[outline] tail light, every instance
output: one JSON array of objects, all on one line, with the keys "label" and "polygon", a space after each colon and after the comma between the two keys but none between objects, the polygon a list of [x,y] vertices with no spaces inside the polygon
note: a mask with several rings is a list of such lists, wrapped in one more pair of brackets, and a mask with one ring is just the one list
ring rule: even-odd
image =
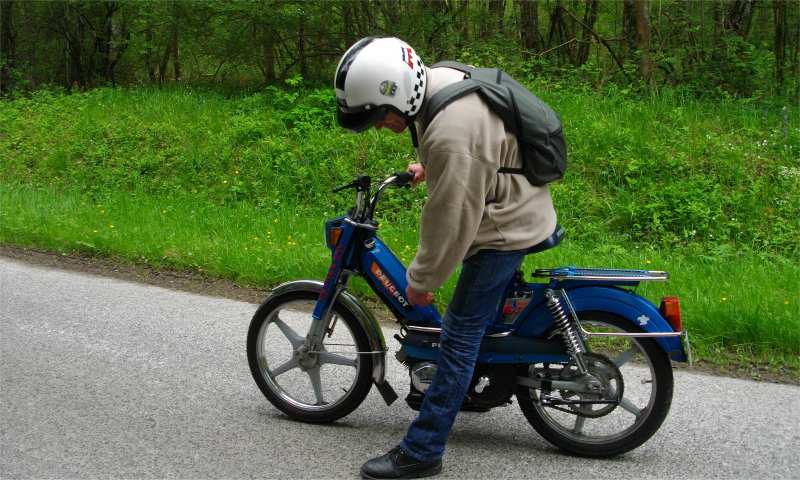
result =
[{"label": "tail light", "polygon": [[673,327],[674,331],[679,332],[683,331],[682,325],[680,305],[679,298],[676,296],[668,296],[662,298],[661,304],[659,310],[662,315]]}]

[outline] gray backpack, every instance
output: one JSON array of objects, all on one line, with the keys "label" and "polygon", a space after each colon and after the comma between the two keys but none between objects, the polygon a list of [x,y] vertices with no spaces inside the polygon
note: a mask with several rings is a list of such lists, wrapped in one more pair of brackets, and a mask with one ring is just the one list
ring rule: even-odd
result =
[{"label": "gray backpack", "polygon": [[523,166],[519,168],[500,167],[498,173],[523,174],[532,185],[541,186],[562,178],[566,169],[566,147],[560,119],[550,107],[507,74],[499,69],[493,68],[476,68],[456,62],[445,61],[434,64],[431,68],[446,67],[458,70],[465,73],[465,80],[444,87],[426,101],[426,105],[422,112],[422,123],[427,126],[437,113],[450,103],[467,94],[477,92],[495,114],[502,119],[507,129],[516,135],[521,153]]}]

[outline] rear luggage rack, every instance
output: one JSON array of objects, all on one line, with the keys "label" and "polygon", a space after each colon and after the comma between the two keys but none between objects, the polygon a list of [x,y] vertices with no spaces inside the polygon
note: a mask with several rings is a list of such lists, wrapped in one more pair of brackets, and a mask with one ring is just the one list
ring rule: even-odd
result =
[{"label": "rear luggage rack", "polygon": [[668,280],[668,273],[663,271],[636,270],[618,269],[586,268],[567,267],[559,267],[561,268],[543,269],[538,269],[531,275],[534,277],[548,277],[554,280],[597,281],[641,282],[639,281],[664,281]]}]

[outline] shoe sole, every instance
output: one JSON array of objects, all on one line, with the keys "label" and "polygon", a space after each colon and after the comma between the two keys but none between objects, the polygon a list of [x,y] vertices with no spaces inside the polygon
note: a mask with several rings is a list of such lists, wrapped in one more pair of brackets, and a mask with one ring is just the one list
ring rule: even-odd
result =
[{"label": "shoe sole", "polygon": [[440,464],[425,470],[412,474],[395,477],[374,477],[367,474],[362,470],[360,473],[362,479],[378,480],[384,478],[409,479],[430,477],[441,473],[442,469],[442,465]]}]

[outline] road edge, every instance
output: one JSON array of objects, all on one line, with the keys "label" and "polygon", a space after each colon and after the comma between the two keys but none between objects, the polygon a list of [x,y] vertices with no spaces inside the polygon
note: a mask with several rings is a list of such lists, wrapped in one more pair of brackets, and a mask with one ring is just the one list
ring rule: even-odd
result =
[{"label": "road edge", "polygon": [[[191,293],[240,301],[259,305],[268,295],[270,288],[240,284],[232,280],[214,277],[203,273],[130,262],[122,258],[92,256],[76,253],[56,253],[36,248],[0,245],[0,257],[32,265],[107,277]],[[732,356],[723,363],[716,364],[704,359],[698,360],[692,368],[680,363],[673,363],[676,370],[764,382],[795,385],[800,385],[800,372],[788,369],[784,372],[775,372],[763,367],[741,362]],[[368,306],[372,309],[383,326],[391,327],[397,324],[389,312],[376,302],[367,301]]]}]

